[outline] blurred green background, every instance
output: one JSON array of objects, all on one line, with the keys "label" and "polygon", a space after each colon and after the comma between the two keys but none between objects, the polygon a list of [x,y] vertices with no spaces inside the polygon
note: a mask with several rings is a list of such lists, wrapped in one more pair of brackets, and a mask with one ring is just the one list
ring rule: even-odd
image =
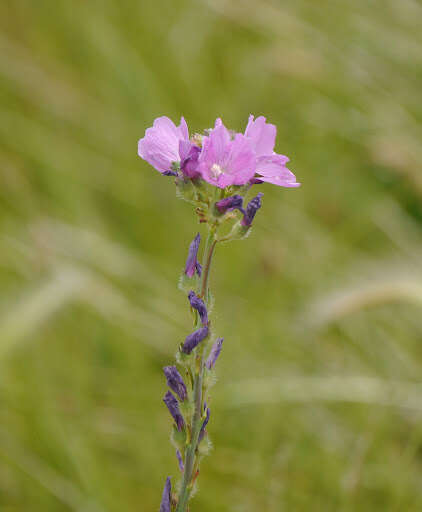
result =
[{"label": "blurred green background", "polygon": [[178,343],[189,332],[191,321],[185,296],[175,288],[189,244],[198,227],[189,205],[176,199],[172,179],[164,179],[137,156],[137,142],[156,116],[186,117],[192,131],[210,127],[218,115],[233,129],[243,130],[249,114],[264,115],[278,126],[277,151],[288,155],[302,188],[290,190],[264,185],[265,199],[249,239],[218,248],[211,282],[216,297],[215,324],[226,341],[218,364],[219,382],[214,389],[210,433],[216,448],[202,466],[200,492],[192,503],[191,512],[368,511],[422,511],[422,147],[422,3],[412,0],[313,0],[181,0],[177,1],[1,0],[0,11],[0,512],[47,511],[113,512],[158,510],[165,476],[179,477],[175,457],[169,442],[170,420],[161,399],[166,389],[161,368],[170,363]]}]

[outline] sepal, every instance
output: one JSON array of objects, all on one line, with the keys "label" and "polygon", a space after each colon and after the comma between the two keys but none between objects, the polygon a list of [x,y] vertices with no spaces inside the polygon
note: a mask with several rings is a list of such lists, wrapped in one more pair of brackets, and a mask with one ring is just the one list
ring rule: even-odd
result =
[{"label": "sepal", "polygon": [[208,434],[206,434],[201,442],[198,447],[198,452],[201,458],[202,457],[209,455],[213,447],[211,440],[209,438]]},{"label": "sepal", "polygon": [[238,194],[244,196],[247,194],[251,187],[250,183],[247,183],[243,185],[233,185],[229,188],[231,188],[231,193]]},{"label": "sepal", "polygon": [[182,351],[183,342],[179,345],[179,349],[176,353],[175,358],[177,363],[183,367],[185,368],[189,368],[191,367],[194,360],[194,353],[188,354]]},{"label": "sepal", "polygon": [[251,231],[251,226],[246,226],[241,223],[241,221],[237,221],[233,226],[232,229],[228,235],[224,237],[225,238],[220,241],[225,242],[226,242],[234,240],[240,240],[244,239],[248,237]]},{"label": "sepal", "polygon": [[182,271],[178,283],[178,287],[182,292],[187,293],[191,290],[197,288],[198,286],[199,279],[196,272],[193,277],[189,277],[185,272],[186,271]]},{"label": "sepal", "polygon": [[177,175],[180,171],[180,162],[176,161],[173,161],[171,165],[171,171],[175,172]]},{"label": "sepal", "polygon": [[195,482],[189,486],[189,499],[193,498],[197,493],[199,489],[199,487],[197,481],[197,477],[196,479],[194,474]]},{"label": "sepal", "polygon": [[204,377],[204,388],[209,389],[210,389],[214,386],[217,381],[216,373],[214,369],[209,370],[205,368]]},{"label": "sepal", "polygon": [[180,403],[180,410],[185,418],[192,418],[192,417],[194,413],[194,405],[193,401],[189,400],[183,401],[185,402]]},{"label": "sepal", "polygon": [[180,430],[180,432],[174,424],[172,429],[171,436],[171,441],[175,448],[180,450],[182,453],[186,445],[187,437],[187,433],[186,429]]},{"label": "sepal", "polygon": [[207,305],[208,315],[209,315],[212,313],[215,301],[215,300],[214,296],[210,290],[210,288],[208,288],[207,295],[207,302],[206,300]]},{"label": "sepal", "polygon": [[177,197],[186,201],[192,204],[197,205],[198,197],[196,188],[193,183],[191,179],[183,177],[179,174],[175,180],[176,188],[176,193]]}]

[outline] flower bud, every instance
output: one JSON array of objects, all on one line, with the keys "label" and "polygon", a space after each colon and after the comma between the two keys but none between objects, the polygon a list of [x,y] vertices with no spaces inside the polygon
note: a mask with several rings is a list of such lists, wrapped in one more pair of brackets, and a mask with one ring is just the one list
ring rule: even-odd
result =
[{"label": "flower bud", "polygon": [[185,270],[185,274],[190,278],[194,276],[196,271],[199,277],[201,274],[202,268],[197,259],[197,255],[200,243],[200,234],[198,233],[190,245],[188,253],[188,257],[186,263]]},{"label": "flower bud", "polygon": [[221,351],[224,338],[218,338],[212,347],[210,353],[206,362],[206,367],[210,370],[213,368],[219,355]]},{"label": "flower bud", "polygon": [[215,207],[220,214],[223,214],[234,209],[237,209],[243,213],[245,212],[242,207],[243,203],[243,197],[239,195],[235,195],[230,197],[225,198],[215,203]]},{"label": "flower bud", "polygon": [[170,477],[167,477],[162,496],[162,499],[159,512],[171,512],[171,482]]},{"label": "flower bud", "polygon": [[243,226],[247,227],[251,225],[254,218],[258,209],[261,207],[261,197],[264,195],[261,192],[249,202],[246,208],[246,211],[242,220],[241,223]]},{"label": "flower bud", "polygon": [[180,412],[179,407],[177,400],[169,390],[164,397],[163,401],[166,405],[176,424],[178,432],[184,429],[185,423],[183,417]]},{"label": "flower bud", "polygon": [[207,309],[205,305],[204,301],[197,296],[194,291],[190,291],[188,295],[189,301],[192,308],[197,310],[201,320],[202,324],[202,325],[206,326],[208,323],[208,316]]},{"label": "flower bud", "polygon": [[184,472],[184,465],[183,461],[182,456],[179,450],[176,450],[176,455],[178,460],[179,468],[182,473]]},{"label": "flower bud", "polygon": [[168,366],[163,368],[163,370],[167,380],[167,384],[171,390],[175,392],[181,401],[185,400],[187,396],[187,390],[184,382],[182,377],[175,366]]},{"label": "flower bud", "polygon": [[201,427],[199,435],[198,442],[199,443],[201,442],[205,434],[206,430],[205,430],[207,425],[209,421],[210,415],[210,410],[208,407],[206,410],[206,417]]},{"label": "flower bud", "polygon": [[190,354],[195,347],[208,336],[208,325],[195,331],[186,337],[185,341],[181,349],[184,354]]},{"label": "flower bud", "polygon": [[189,141],[181,140],[179,144],[179,152],[181,159],[180,167],[184,175],[189,178],[196,178],[200,176],[200,174],[197,169],[198,167],[198,158],[201,151],[201,148],[193,144]]}]

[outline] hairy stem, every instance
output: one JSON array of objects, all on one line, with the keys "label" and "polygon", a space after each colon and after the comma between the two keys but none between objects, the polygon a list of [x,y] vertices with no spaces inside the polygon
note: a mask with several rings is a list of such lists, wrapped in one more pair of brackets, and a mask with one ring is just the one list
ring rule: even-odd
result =
[{"label": "hairy stem", "polygon": [[[204,373],[203,352],[202,346],[197,355],[195,374],[193,387],[194,405],[194,413],[192,419],[190,442],[186,448],[185,465],[176,512],[186,512],[190,494],[192,489],[197,448],[202,421],[203,371]],[[213,254],[217,242],[214,230],[210,228],[205,246],[204,257],[204,261],[201,284],[201,296],[207,304],[208,300],[208,283]]]},{"label": "hairy stem", "polygon": [[214,239],[213,239],[210,246],[208,253],[206,264],[203,271],[204,275],[203,276],[201,292],[200,296],[204,299],[207,304],[208,300],[208,283],[209,275],[212,259],[213,253],[218,240]]}]

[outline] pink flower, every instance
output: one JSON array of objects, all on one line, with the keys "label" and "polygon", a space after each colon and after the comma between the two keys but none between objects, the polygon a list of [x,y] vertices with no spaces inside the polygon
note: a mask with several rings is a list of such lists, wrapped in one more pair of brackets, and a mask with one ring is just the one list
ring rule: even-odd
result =
[{"label": "pink flower", "polygon": [[183,158],[188,157],[190,146],[188,128],[185,120],[182,116],[178,127],[175,125],[172,120],[165,116],[155,119],[153,126],[146,130],[144,138],[140,139],[138,145],[138,155],[145,160],[161,173],[168,173],[172,171],[172,163],[181,163],[180,148],[183,153]]},{"label": "pink flower", "polygon": [[220,188],[224,188],[230,185],[244,185],[255,175],[256,157],[251,142],[246,136],[237,133],[232,140],[229,132],[220,119],[217,119],[214,129],[210,130],[209,136],[203,138],[203,148],[198,160],[199,164],[198,170],[204,180]]},{"label": "pink flower", "polygon": [[187,178],[194,179],[200,177],[211,184],[220,188],[224,188],[231,185],[241,185],[266,182],[286,187],[298,187],[295,176],[285,165],[290,160],[285,156],[274,153],[276,128],[273,124],[267,123],[265,117],[261,116],[255,119],[251,114],[244,134],[230,132],[218,118],[214,127],[202,140],[202,148],[189,140],[188,128],[183,116],[178,127],[166,116],[157,118],[151,127],[146,130],[145,135],[138,143],[138,154],[162,174],[177,176],[179,168]]},{"label": "pink flower", "polygon": [[266,118],[261,116],[254,120],[254,116],[250,115],[244,136],[248,137],[257,156],[256,171],[258,175],[255,179],[255,183],[266,182],[285,187],[297,187],[301,185],[296,181],[296,176],[284,165],[289,161],[288,157],[274,153],[276,130],[276,126],[265,122]]}]

